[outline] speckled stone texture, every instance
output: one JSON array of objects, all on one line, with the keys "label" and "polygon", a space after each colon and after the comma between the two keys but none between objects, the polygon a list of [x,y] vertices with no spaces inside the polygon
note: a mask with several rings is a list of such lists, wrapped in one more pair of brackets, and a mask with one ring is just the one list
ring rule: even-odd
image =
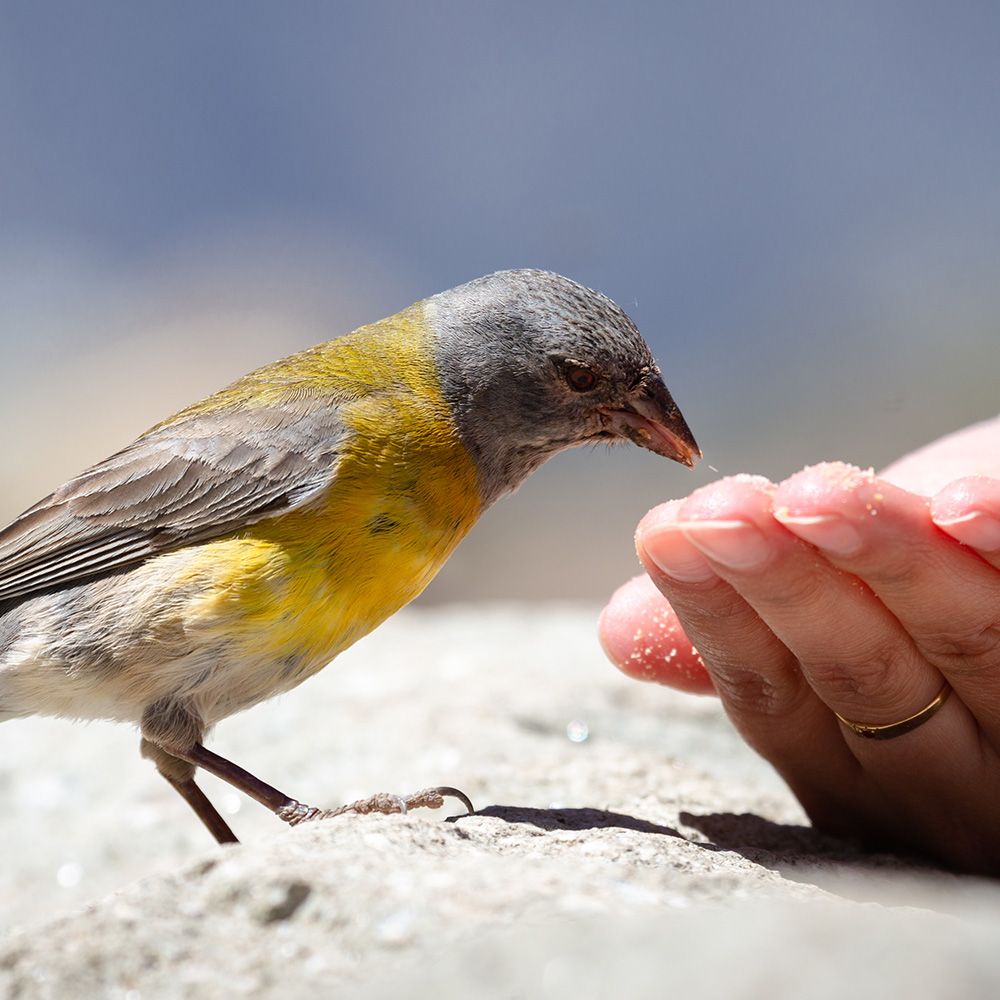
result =
[{"label": "speckled stone texture", "polygon": [[136,735],[127,728],[30,719],[0,726],[0,996],[12,998],[307,997],[569,998],[690,996],[792,998],[996,996],[1000,990],[1000,894],[993,882],[950,875],[905,859],[870,855],[810,831],[797,805],[766,765],[740,743],[715,703],[628,681],[607,664],[596,642],[596,609],[535,605],[405,611],[298,691],[222,724],[210,745],[284,790],[316,805],[332,806],[374,791],[408,792],[432,784],[456,784],[470,795],[480,812],[449,819],[445,810],[398,816],[347,816],[291,829],[210,777],[203,785],[244,841],[239,847],[217,849],[178,796],[138,756]]}]

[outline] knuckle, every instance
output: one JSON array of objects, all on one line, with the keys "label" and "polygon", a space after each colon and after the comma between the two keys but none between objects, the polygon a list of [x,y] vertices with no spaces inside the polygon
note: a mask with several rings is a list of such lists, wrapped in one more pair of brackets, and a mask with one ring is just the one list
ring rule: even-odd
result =
[{"label": "knuckle", "polygon": [[890,649],[875,649],[862,661],[828,660],[803,663],[803,670],[813,686],[824,696],[839,703],[849,703],[876,698],[883,699],[898,686],[900,676],[909,672],[902,669],[897,656]]},{"label": "knuckle", "polygon": [[991,623],[978,629],[966,631],[961,636],[952,636],[935,633],[921,638],[920,647],[926,658],[947,673],[965,676],[978,676],[995,673],[1000,663],[1000,624]]},{"label": "knuckle", "polygon": [[713,679],[720,694],[730,710],[741,716],[771,716],[781,711],[783,699],[777,686],[766,676],[750,668],[738,665],[728,664],[713,671]]}]

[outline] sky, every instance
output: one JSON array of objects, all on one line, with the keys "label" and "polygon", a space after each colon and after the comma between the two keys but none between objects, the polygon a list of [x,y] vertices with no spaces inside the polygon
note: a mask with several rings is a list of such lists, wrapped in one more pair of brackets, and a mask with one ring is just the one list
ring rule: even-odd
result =
[{"label": "sky", "polygon": [[1000,5],[988,2],[377,2],[69,2],[0,2],[0,510],[6,518],[172,411],[258,364],[394,312],[416,300],[498,268],[531,266],[558,271],[615,297],[642,329],[706,455],[695,475],[635,451],[561,456],[490,515],[443,576],[439,597],[597,597],[635,567],[630,531],[647,507],[722,475],[746,470],[782,479],[807,463],[836,458],[877,467],[923,442],[999,411],[1000,316],[1000,59]]}]

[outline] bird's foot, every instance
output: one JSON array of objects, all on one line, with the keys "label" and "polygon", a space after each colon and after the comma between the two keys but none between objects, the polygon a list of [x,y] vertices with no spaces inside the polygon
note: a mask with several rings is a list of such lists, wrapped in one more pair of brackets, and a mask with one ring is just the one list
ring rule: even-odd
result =
[{"label": "bird's foot", "polygon": [[275,816],[292,826],[318,818],[323,815],[323,811],[294,800],[289,799],[279,808],[275,809]]},{"label": "bird's foot", "polygon": [[424,807],[435,809],[441,807],[447,797],[457,798],[470,814],[475,811],[470,799],[461,791],[453,787],[442,786],[424,789],[404,797],[386,793],[378,793],[331,810],[321,810],[291,800],[275,812],[279,818],[292,825],[314,820],[331,818],[347,813],[366,814],[376,812],[385,814],[406,813],[411,809]]}]

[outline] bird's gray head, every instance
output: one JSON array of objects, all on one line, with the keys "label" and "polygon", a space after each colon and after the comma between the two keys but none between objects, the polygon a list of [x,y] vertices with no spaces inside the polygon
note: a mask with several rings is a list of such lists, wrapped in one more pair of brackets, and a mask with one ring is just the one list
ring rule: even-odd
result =
[{"label": "bird's gray head", "polygon": [[458,431],[477,464],[486,503],[516,488],[528,474],[557,452],[584,443],[626,439],[691,467],[700,453],[692,435],[663,382],[660,371],[646,343],[628,316],[610,298],[554,273],[524,269],[499,272],[436,295],[424,302],[425,315],[435,338],[436,357],[444,394],[454,413]]}]

